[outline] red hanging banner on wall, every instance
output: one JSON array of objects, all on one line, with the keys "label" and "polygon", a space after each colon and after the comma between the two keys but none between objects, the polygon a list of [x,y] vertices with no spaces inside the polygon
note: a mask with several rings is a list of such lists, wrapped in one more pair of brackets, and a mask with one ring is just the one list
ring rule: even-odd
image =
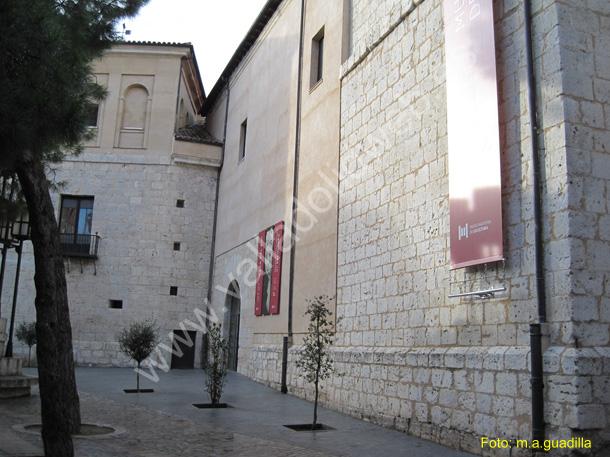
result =
[{"label": "red hanging banner on wall", "polygon": [[264,230],[259,233],[258,240],[257,272],[256,280],[255,299],[255,316],[262,316],[263,298],[263,293],[265,269],[266,234],[266,230]]},{"label": "red hanging banner on wall", "polygon": [[447,107],[449,167],[450,243],[451,265],[453,269],[502,260],[503,249],[501,182],[498,103],[493,8],[492,0],[444,0]]},{"label": "red hanging banner on wall", "polygon": [[274,225],[273,251],[271,277],[270,313],[271,314],[279,314],[280,304],[281,277],[282,265],[283,236],[284,234],[284,222],[282,221]]}]

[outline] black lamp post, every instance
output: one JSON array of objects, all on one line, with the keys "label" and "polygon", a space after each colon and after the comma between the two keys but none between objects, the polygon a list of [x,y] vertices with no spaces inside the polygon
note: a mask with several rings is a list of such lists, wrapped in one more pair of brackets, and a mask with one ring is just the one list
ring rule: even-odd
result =
[{"label": "black lamp post", "polygon": [[6,259],[9,247],[11,241],[9,237],[10,235],[11,229],[9,221],[2,219],[0,222],[0,242],[2,243],[0,267],[0,318],[1,316],[1,300],[6,263]]},{"label": "black lamp post", "polygon": [[[1,316],[1,301],[7,254],[10,247],[11,241],[12,224],[8,209],[0,214],[0,241],[2,244],[2,255],[0,263],[0,318]],[[13,201],[13,199],[15,192],[15,181],[2,176],[2,185],[0,197],[2,199],[8,204]]]},{"label": "black lamp post", "polygon": [[16,269],[10,324],[5,357],[13,357],[13,337],[18,291],[23,247],[24,241],[30,238],[30,233],[29,216],[26,210],[20,214],[20,215],[12,224],[11,231],[12,245],[16,250],[18,257]]}]

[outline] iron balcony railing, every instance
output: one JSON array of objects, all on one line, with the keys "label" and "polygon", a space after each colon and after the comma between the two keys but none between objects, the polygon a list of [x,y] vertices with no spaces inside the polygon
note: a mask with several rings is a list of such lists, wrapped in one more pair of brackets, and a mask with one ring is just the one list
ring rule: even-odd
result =
[{"label": "iron balcony railing", "polygon": [[89,234],[78,234],[62,233],[60,236],[61,245],[64,256],[69,257],[80,257],[97,259],[98,255],[99,241],[100,243],[101,238],[97,233],[93,235]]}]

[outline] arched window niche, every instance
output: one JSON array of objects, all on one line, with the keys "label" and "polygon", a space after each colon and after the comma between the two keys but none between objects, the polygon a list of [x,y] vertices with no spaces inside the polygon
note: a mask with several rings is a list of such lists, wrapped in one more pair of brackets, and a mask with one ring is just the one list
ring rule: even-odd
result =
[{"label": "arched window niche", "polygon": [[151,101],[150,94],[147,88],[140,84],[132,84],[126,88],[121,99],[121,111],[119,132],[118,139],[118,147],[123,148],[147,148],[147,133],[149,124]]}]

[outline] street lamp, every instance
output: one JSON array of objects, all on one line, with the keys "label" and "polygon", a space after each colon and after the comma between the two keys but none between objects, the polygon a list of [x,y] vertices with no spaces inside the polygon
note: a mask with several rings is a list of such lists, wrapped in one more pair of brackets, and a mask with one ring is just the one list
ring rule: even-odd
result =
[{"label": "street lamp", "polygon": [[29,214],[27,210],[22,210],[17,219],[13,222],[11,234],[13,239],[21,241],[27,240],[31,238],[31,229],[29,221]]},{"label": "street lamp", "polygon": [[[7,253],[11,243],[11,238],[12,224],[10,214],[10,206],[14,199],[16,188],[15,180],[9,178],[3,177],[1,178],[2,184],[0,192],[0,202],[4,203],[6,206],[0,213],[0,241],[2,244],[2,255],[0,263],[0,303],[1,300],[5,270]],[[1,303],[0,305],[0,318],[1,316]]]},{"label": "street lamp", "polygon": [[[18,255],[15,277],[14,289],[11,313],[11,317],[5,357],[13,357],[13,337],[17,300],[23,247],[24,241],[30,238],[30,232],[29,215],[27,210],[20,212],[16,220],[12,221],[10,233],[11,240],[10,247],[14,247]],[[3,233],[5,236],[4,240],[7,239],[8,233]],[[7,232],[9,224],[7,222]],[[4,248],[6,248],[6,242]]]},{"label": "street lamp", "polygon": [[[9,217],[0,217],[0,241],[2,244],[0,266],[0,303],[2,294],[4,277],[6,265],[6,259],[9,248],[11,244],[11,240],[10,235],[11,235],[12,227],[8,218]],[[1,316],[1,303],[0,305],[0,318]]]}]

